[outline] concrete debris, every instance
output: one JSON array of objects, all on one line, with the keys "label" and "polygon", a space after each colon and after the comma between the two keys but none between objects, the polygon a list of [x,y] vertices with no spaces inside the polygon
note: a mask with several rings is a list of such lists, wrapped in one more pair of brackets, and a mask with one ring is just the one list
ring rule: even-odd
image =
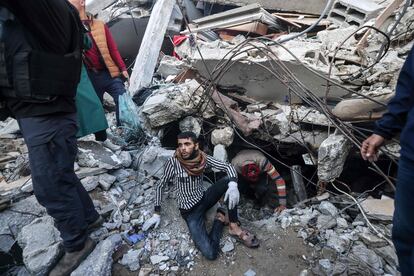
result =
[{"label": "concrete debris", "polygon": [[156,146],[150,146],[143,150],[139,158],[139,163],[138,161],[137,167],[138,171],[143,173],[145,175],[151,176],[155,176],[159,178],[162,176],[164,163],[171,157],[173,156],[174,152],[173,150],[167,150],[163,148]]},{"label": "concrete debris", "polygon": [[225,242],[222,248],[221,247],[222,252],[224,252],[225,253],[230,252],[234,250],[234,244],[233,242],[229,237]]},{"label": "concrete debris", "polygon": [[[303,256],[308,266],[300,275],[396,275],[398,263],[394,248],[388,241],[391,235],[394,200],[390,198],[374,199],[363,193],[357,196],[368,218],[385,237],[379,237],[371,231],[360,211],[348,197],[326,193],[312,198],[318,191],[310,183],[327,183],[326,191],[331,189],[329,183],[335,180],[346,182],[353,194],[374,188],[371,184],[380,183],[377,175],[359,162],[360,156],[348,138],[363,128],[366,133],[372,130],[372,122],[386,112],[385,104],[394,96],[399,71],[413,44],[414,31],[411,27],[414,10],[411,6],[404,15],[401,8],[395,8],[385,22],[379,14],[393,1],[362,0],[336,0],[328,16],[333,23],[329,27],[326,18],[306,36],[294,38],[279,45],[278,41],[285,39],[315,23],[327,1],[274,1],[261,0],[251,6],[249,0],[206,0],[199,4],[214,5],[214,9],[204,9],[205,14],[214,11],[223,3],[242,7],[204,17],[201,12],[194,9],[193,26],[199,29],[197,35],[182,36],[174,46],[175,56],[163,47],[163,57],[159,58],[161,44],[168,24],[171,38],[181,30],[181,10],[171,1],[158,1],[151,11],[164,16],[152,16],[131,79],[129,93],[134,94],[142,87],[149,91],[140,95],[136,119],[142,126],[144,135],[129,135],[127,129],[111,126],[107,131],[112,143],[95,142],[92,137],[84,137],[78,140],[79,151],[74,168],[82,184],[90,194],[98,211],[105,219],[104,225],[90,236],[99,243],[94,251],[71,275],[111,275],[113,264],[123,272],[144,275],[184,275],[197,268],[201,255],[190,238],[186,224],[177,213],[176,195],[173,186],[165,185],[162,222],[160,228],[144,233],[141,225],[152,215],[155,198],[154,187],[163,174],[165,162],[174,155],[173,144],[178,131],[192,131],[199,137],[200,149],[225,162],[242,149],[257,146],[273,157],[269,159],[286,181],[288,209],[276,215],[271,208],[257,206],[242,195],[240,203],[240,220],[256,227],[259,240],[263,231],[273,233],[294,231],[313,252]],[[0,123],[0,257],[12,255],[17,259],[23,259],[24,266],[13,260],[7,275],[44,275],[61,252],[60,238],[52,220],[34,196],[27,147],[14,118]],[[93,13],[106,18],[150,15],[151,0],[95,1]],[[238,264],[240,255],[234,239],[225,236],[220,246],[226,265]],[[359,26],[376,24],[382,20],[380,29],[390,36],[391,44],[386,53],[381,53],[385,40],[380,33],[360,31],[353,35]],[[382,155],[378,166],[384,169],[384,160],[389,161],[389,155],[399,158],[400,145],[396,141],[383,147],[387,154]],[[245,276],[260,274],[259,267],[246,269]],[[379,186],[371,192],[373,197],[380,194],[388,189]],[[115,122],[115,112],[108,111],[108,122]],[[269,13],[264,8],[295,13]],[[401,23],[390,33],[393,24],[401,18]],[[388,174],[395,177],[396,170],[392,165]],[[267,39],[255,38],[256,33],[266,35]],[[216,205],[211,211],[210,221],[215,214]],[[154,71],[159,60],[159,65],[155,76]]]},{"label": "concrete debris", "polygon": [[256,272],[254,270],[250,269],[243,274],[245,276],[255,276],[256,274]]},{"label": "concrete debris", "polygon": [[338,212],[337,208],[331,203],[328,201],[325,201],[321,202],[318,208],[321,213],[325,215],[329,215],[334,217],[337,216]]},{"label": "concrete debris", "polygon": [[217,144],[219,145],[214,146],[213,155],[213,157],[219,160],[223,161],[228,162],[228,155],[225,146],[221,144]]},{"label": "concrete debris", "polygon": [[100,175],[99,174],[99,179],[98,181],[101,188],[106,191],[109,190],[109,189],[116,180],[117,180],[115,176],[105,173]]},{"label": "concrete debris", "polygon": [[151,262],[153,265],[161,263],[161,262],[169,260],[169,257],[168,256],[158,255],[154,255],[150,257]]},{"label": "concrete debris", "polygon": [[[192,80],[182,84],[167,86],[158,90],[153,91],[152,95],[144,102],[142,109],[142,114],[148,121],[151,127],[154,128],[160,127],[177,120],[185,116],[196,112],[196,109],[200,103],[202,104],[204,90],[197,81]],[[204,117],[209,117],[208,114],[212,112],[208,104],[205,107],[206,111],[203,112]]]},{"label": "concrete debris", "polygon": [[35,220],[27,226],[23,227],[18,237],[18,242],[23,250],[23,260],[26,267],[30,273],[37,275],[45,275],[50,267],[61,255],[62,250],[60,234],[58,230],[54,226],[54,219],[48,216],[46,216]]},{"label": "concrete debris", "polygon": [[216,145],[220,144],[225,146],[228,147],[233,143],[234,137],[234,130],[230,127],[224,127],[226,128],[219,129],[215,129],[211,134],[211,140],[212,144],[216,146]]},{"label": "concrete debris", "polygon": [[121,236],[119,234],[115,234],[110,236],[104,240],[99,243],[91,254],[87,258],[71,275],[73,276],[94,275],[98,275],[107,276],[111,275],[112,261],[112,255],[115,249],[121,244],[122,240]]},{"label": "concrete debris", "polygon": [[190,131],[196,134],[198,138],[199,134],[200,136],[201,130],[200,120],[196,118],[191,116],[188,116],[186,117],[180,121],[179,125],[180,131],[184,132],[186,131]]},{"label": "concrete debris", "polygon": [[362,208],[366,211],[368,217],[380,220],[391,221],[394,213],[394,200],[390,198],[378,199],[376,199],[368,198],[361,203]]},{"label": "concrete debris", "polygon": [[167,78],[169,76],[173,75],[175,76],[179,74],[183,71],[189,68],[189,66],[184,62],[174,57],[168,56],[169,55],[164,55],[160,62],[157,70],[157,74],[161,75],[163,78]]},{"label": "concrete debris", "polygon": [[319,148],[318,155],[318,176],[320,181],[324,181],[328,182],[332,181],[340,176],[342,172],[344,164],[346,160],[348,154],[351,147],[351,143],[344,135],[340,135],[332,134],[327,139],[323,141]]},{"label": "concrete debris", "polygon": [[82,185],[84,186],[85,190],[89,192],[93,190],[100,184],[99,181],[99,176],[88,176],[81,180]]},{"label": "concrete debris", "polygon": [[130,271],[136,271],[139,269],[140,269],[139,259],[142,252],[142,250],[129,250],[123,257],[119,263],[128,267]]}]

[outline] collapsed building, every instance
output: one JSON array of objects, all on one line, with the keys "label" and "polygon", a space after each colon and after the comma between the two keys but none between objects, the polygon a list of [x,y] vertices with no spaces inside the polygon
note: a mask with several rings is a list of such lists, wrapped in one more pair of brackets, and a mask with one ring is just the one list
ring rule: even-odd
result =
[{"label": "collapsed building", "polygon": [[[265,209],[255,210],[247,199],[241,206],[242,222],[266,233],[294,229],[301,243],[312,246],[315,253],[302,259],[301,275],[397,275],[398,262],[390,239],[393,208],[393,195],[399,148],[398,140],[394,140],[382,148],[379,163],[365,163],[359,156],[360,143],[371,133],[375,122],[386,110],[386,104],[394,94],[399,71],[413,44],[414,12],[411,1],[395,0],[344,0],[314,1],[310,4],[299,1],[260,1],[234,0],[204,1],[132,0],[128,1],[91,1],[88,8],[93,14],[108,21],[121,52],[132,72],[129,90],[133,103],[120,112],[125,126],[123,137],[111,130],[111,139],[123,149],[106,149],[87,137],[80,139],[76,172],[82,183],[90,193],[99,211],[106,219],[104,227],[91,235],[101,241],[93,253],[72,275],[126,275],[132,272],[142,275],[179,275],[196,271],[200,257],[177,213],[171,186],[166,194],[164,220],[159,229],[145,234],[139,228],[151,212],[154,199],[153,185],[161,176],[164,163],[173,153],[177,133],[188,130],[195,132],[199,137],[203,150],[221,160],[228,161],[240,150],[248,148],[262,150],[287,181],[289,209],[277,215]],[[27,151],[15,120],[0,122],[0,238],[1,270],[8,275],[44,275],[61,251],[59,235],[51,219],[36,201],[32,193]],[[236,262],[234,240],[225,238],[222,245],[223,255]],[[245,275],[265,274],[258,266],[245,269]],[[108,121],[114,121],[114,112],[108,112]],[[108,99],[107,106],[110,111],[113,104]]]}]

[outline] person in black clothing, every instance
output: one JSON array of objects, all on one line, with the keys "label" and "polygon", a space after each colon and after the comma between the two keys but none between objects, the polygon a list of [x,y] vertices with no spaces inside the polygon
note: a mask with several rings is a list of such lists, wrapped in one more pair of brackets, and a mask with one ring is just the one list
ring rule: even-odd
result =
[{"label": "person in black clothing", "polygon": [[391,139],[400,133],[401,156],[398,163],[398,174],[395,197],[395,209],[393,219],[392,237],[398,258],[399,264],[399,270],[402,276],[414,275],[414,222],[412,212],[414,208],[414,187],[413,183],[414,173],[414,48],[413,46],[400,72],[396,88],[395,96],[391,99],[387,106],[388,110],[381,119],[376,122],[376,126],[373,134],[364,141],[361,147],[361,152],[362,158],[371,162],[378,160],[378,152],[380,148],[386,141]]},{"label": "person in black clothing", "polygon": [[82,25],[76,10],[65,0],[42,0],[32,1],[16,0],[8,1],[0,0],[1,50],[5,63],[0,63],[0,95],[5,101],[10,112],[17,120],[28,148],[29,157],[34,193],[39,203],[45,207],[49,215],[53,217],[63,240],[65,253],[50,272],[50,275],[68,275],[91,253],[96,243],[88,237],[88,230],[98,226],[102,223],[102,219],[96,211],[91,199],[74,172],[74,163],[77,152],[77,142],[76,138],[77,126],[75,99],[76,88],[80,78]]}]

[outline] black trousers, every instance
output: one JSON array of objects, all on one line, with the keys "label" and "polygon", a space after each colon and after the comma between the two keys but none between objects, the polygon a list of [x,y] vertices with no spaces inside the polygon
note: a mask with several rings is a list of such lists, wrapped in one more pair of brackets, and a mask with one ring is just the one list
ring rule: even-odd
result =
[{"label": "black trousers", "polygon": [[[223,178],[218,181],[207,189],[202,198],[194,207],[189,210],[181,210],[181,214],[186,222],[192,238],[196,246],[207,259],[212,260],[217,258],[219,250],[219,245],[224,225],[219,219],[215,219],[210,233],[207,232],[205,221],[205,215],[207,211],[217,203],[227,190],[229,181],[228,178]],[[230,222],[238,222],[237,207],[229,210],[229,218]]]},{"label": "black trousers", "polygon": [[239,179],[238,186],[240,193],[251,199],[254,199],[259,206],[267,205],[272,208],[276,208],[278,205],[277,187],[272,182],[266,174],[261,174],[258,181],[255,183],[248,182],[242,175],[239,175]]},{"label": "black trousers", "polygon": [[49,215],[53,217],[63,240],[64,249],[68,252],[76,251],[83,248],[87,235],[86,229],[88,225],[97,219],[99,215],[95,209],[92,201],[88,194],[74,172],[74,164],[77,153],[77,141],[75,136],[77,131],[76,118],[76,113],[71,114],[34,117],[19,119],[18,121],[26,143],[28,147],[29,157],[34,193],[40,204],[45,207]]}]

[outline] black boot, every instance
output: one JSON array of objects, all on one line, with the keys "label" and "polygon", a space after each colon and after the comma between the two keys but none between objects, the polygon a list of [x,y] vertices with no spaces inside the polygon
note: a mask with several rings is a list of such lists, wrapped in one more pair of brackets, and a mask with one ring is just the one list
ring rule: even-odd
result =
[{"label": "black boot", "polygon": [[92,252],[96,245],[95,241],[88,237],[82,250],[73,252],[66,252],[65,254],[59,261],[49,274],[49,276],[68,276],[86,259],[88,255]]}]

